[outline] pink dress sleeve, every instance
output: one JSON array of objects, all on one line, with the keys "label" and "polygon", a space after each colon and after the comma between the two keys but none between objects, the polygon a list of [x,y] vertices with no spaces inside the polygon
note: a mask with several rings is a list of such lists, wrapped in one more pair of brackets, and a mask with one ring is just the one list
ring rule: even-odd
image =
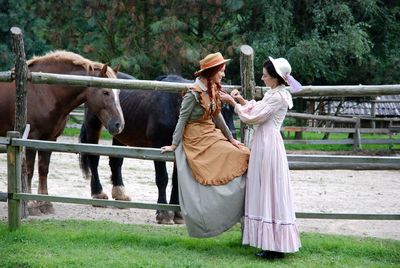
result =
[{"label": "pink dress sleeve", "polygon": [[241,121],[247,124],[255,125],[260,124],[264,122],[270,118],[285,104],[281,95],[276,93],[272,93],[271,95],[267,96],[262,100],[257,102],[253,100],[249,102],[242,106],[240,104],[236,104],[235,111],[238,115]]}]

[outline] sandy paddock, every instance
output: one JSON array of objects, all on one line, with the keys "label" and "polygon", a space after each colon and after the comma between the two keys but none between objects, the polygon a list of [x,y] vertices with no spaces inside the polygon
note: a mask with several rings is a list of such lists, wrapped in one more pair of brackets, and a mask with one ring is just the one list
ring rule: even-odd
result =
[{"label": "sandy paddock", "polygon": [[[314,170],[310,171],[291,171],[292,188],[294,192],[296,212],[366,213],[400,214],[400,199],[397,195],[400,191],[400,171],[361,171],[339,170]],[[301,231],[374,237],[400,239],[400,221],[330,220],[298,219],[299,227]],[[155,210],[132,209],[103,208],[81,205],[54,203],[55,214],[33,216],[29,218],[45,219],[49,218],[64,219],[107,220],[125,223],[155,224]],[[50,169],[48,184],[50,195],[90,198],[90,182],[84,179],[80,170],[77,154],[53,153]],[[144,202],[157,202],[157,190],[154,180],[154,172],[153,163],[147,160],[125,159],[123,167],[124,181],[128,195],[130,195],[133,201]],[[100,159],[99,172],[105,192],[111,197],[110,171],[108,167],[108,158],[103,156]],[[7,192],[6,155],[0,153],[0,191]],[[7,216],[7,203],[0,202],[0,220],[5,220]],[[33,185],[33,191],[36,192],[38,181],[34,176]],[[62,138],[61,141],[77,142],[76,139]],[[168,172],[172,174],[172,163],[168,163]],[[171,187],[169,182],[168,198]]]}]

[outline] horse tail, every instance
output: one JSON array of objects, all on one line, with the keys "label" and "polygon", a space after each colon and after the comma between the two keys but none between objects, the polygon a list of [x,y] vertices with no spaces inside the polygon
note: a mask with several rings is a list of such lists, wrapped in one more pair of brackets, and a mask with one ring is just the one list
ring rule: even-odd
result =
[{"label": "horse tail", "polygon": [[[79,158],[80,168],[82,172],[86,179],[90,178],[89,159],[89,155],[82,152],[79,153]],[[87,132],[86,120],[84,120],[81,127],[79,138],[79,142],[82,143],[88,143]]]}]

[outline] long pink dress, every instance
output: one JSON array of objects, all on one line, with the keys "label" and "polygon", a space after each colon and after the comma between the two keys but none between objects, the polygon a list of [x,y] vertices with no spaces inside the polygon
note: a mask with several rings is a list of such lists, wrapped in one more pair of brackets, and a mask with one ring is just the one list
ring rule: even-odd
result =
[{"label": "long pink dress", "polygon": [[288,109],[293,106],[291,95],[283,85],[268,91],[262,100],[257,102],[253,100],[242,106],[237,104],[234,109],[244,123],[258,125],[254,133],[251,149],[246,185],[245,210],[243,244],[253,246],[265,250],[289,253],[298,251],[301,246],[299,232],[296,223],[295,212],[293,204],[288,163],[283,141],[280,133],[280,129]]}]

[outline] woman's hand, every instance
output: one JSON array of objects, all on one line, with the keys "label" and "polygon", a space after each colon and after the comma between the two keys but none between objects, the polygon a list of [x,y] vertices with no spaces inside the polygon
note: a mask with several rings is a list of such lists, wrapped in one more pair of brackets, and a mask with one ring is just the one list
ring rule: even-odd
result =
[{"label": "woman's hand", "polygon": [[223,103],[227,103],[233,106],[236,104],[235,100],[228,94],[224,92],[220,91],[222,92],[219,92],[220,98]]},{"label": "woman's hand", "polygon": [[241,96],[240,92],[236,89],[235,89],[231,91],[230,95],[242,105],[244,105],[246,102],[246,100]]},{"label": "woman's hand", "polygon": [[241,96],[239,91],[237,89],[233,89],[230,94],[231,96],[235,98]]},{"label": "woman's hand", "polygon": [[173,144],[169,146],[165,146],[161,147],[161,153],[172,151],[176,151],[175,150],[177,146],[174,144]]},{"label": "woman's hand", "polygon": [[233,138],[232,137],[229,141],[236,147],[240,149],[240,146],[238,146],[243,144],[237,140]]}]

